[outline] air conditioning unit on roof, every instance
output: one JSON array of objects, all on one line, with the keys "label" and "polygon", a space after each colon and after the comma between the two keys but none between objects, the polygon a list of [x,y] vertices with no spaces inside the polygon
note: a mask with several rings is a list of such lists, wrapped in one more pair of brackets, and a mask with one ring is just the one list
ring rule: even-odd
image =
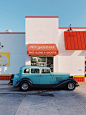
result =
[{"label": "air conditioning unit on roof", "polygon": [[10,30],[6,30],[6,32],[13,32]]}]

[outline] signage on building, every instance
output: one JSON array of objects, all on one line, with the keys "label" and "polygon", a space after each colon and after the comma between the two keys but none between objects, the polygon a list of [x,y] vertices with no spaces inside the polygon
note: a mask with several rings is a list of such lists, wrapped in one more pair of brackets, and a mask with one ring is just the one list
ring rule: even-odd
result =
[{"label": "signage on building", "polygon": [[10,66],[10,52],[0,52],[0,66]]},{"label": "signage on building", "polygon": [[50,56],[57,55],[58,54],[58,50],[55,44],[28,44],[27,53],[27,54],[32,55],[52,55]]}]

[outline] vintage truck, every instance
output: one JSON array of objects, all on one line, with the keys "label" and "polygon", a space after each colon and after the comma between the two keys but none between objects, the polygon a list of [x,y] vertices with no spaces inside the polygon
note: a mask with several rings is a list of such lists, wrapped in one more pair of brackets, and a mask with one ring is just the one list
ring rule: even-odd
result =
[{"label": "vintage truck", "polygon": [[22,66],[22,68],[21,66],[18,74],[11,75],[11,76],[9,84],[14,86],[15,87],[20,87],[21,90],[26,91],[32,88],[50,88],[54,89],[63,88],[70,90],[74,90],[75,88],[75,87],[79,86],[76,80],[73,79],[73,76],[70,76],[70,74],[62,73],[64,74],[60,73],[55,73],[51,72],[50,68],[49,67],[45,67],[31,66]]}]

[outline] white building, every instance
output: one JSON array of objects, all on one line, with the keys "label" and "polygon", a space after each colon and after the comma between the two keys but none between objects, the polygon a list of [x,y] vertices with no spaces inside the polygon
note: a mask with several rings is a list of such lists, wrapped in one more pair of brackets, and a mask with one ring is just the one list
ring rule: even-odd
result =
[{"label": "white building", "polygon": [[[6,32],[0,33],[0,56],[1,60],[5,60],[5,62],[0,62],[1,63],[0,70],[0,79],[9,79],[10,75],[13,74],[17,73],[19,72],[19,68],[24,65],[31,65],[42,66],[46,66],[50,67],[52,71],[57,72],[65,73],[69,73],[74,76],[75,79],[80,82],[84,81],[85,65],[85,49],[86,51],[85,44],[86,44],[85,40],[85,36],[86,32],[85,33],[86,28],[72,28],[73,31],[66,31],[70,28],[62,28],[58,26],[58,16],[26,16],[25,19],[25,33],[19,32]],[[76,40],[77,38],[77,42]]]}]

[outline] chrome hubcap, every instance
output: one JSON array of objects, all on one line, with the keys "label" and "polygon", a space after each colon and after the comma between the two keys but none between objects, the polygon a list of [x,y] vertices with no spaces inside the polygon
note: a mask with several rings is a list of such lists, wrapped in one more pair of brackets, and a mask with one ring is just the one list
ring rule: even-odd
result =
[{"label": "chrome hubcap", "polygon": [[74,83],[69,83],[68,85],[68,89],[74,89]]},{"label": "chrome hubcap", "polygon": [[23,83],[22,85],[22,89],[25,90],[29,89],[28,88],[28,84],[27,83]]}]

